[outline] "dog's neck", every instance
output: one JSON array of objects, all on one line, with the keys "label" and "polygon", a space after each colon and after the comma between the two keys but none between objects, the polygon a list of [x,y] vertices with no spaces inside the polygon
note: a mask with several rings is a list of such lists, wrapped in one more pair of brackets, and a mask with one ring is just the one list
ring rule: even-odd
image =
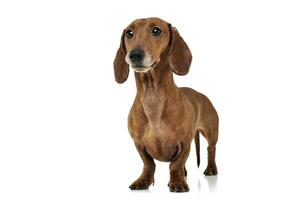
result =
[{"label": "dog's neck", "polygon": [[[164,109],[170,104],[176,104],[180,97],[178,89],[173,79],[173,73],[167,63],[160,63],[161,65],[155,67],[146,73],[139,73],[135,72],[135,76],[137,89],[137,94],[136,99],[141,102],[143,110],[147,117],[150,123],[154,126],[160,126],[160,122]],[[172,102],[167,100],[172,99]]]},{"label": "dog's neck", "polygon": [[166,99],[170,97],[174,97],[174,95],[177,95],[177,87],[175,83],[174,82],[173,76],[173,72],[171,71],[169,66],[165,63],[161,65],[163,66],[156,66],[152,69],[149,71],[145,73],[139,73],[135,72],[136,85],[137,89],[137,95],[141,101],[147,100],[147,99],[156,97],[157,99],[162,100]]}]

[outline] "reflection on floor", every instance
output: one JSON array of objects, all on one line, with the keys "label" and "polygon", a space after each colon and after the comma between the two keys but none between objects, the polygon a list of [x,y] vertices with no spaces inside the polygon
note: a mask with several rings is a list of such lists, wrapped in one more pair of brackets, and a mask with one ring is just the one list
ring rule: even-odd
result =
[{"label": "reflection on floor", "polygon": [[205,176],[204,178],[206,179],[208,186],[209,190],[211,193],[215,193],[216,189],[217,191],[218,176]]}]

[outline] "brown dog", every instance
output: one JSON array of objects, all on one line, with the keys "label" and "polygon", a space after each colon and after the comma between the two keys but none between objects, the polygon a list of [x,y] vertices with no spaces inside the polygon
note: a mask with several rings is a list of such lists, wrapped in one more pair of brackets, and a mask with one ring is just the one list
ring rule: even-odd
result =
[{"label": "brown dog", "polygon": [[199,149],[199,132],[201,132],[208,142],[208,165],[204,173],[206,175],[217,175],[217,170],[215,159],[215,148],[218,137],[218,115],[212,104],[206,96],[189,88],[178,88],[175,84],[173,78],[173,73],[180,75],[184,75],[188,73],[192,58],[190,50],[175,28],[168,23],[158,18],[148,18],[133,21],[124,31],[121,38],[121,43],[116,55],[114,66],[115,78],[118,83],[123,83],[127,79],[129,71],[129,65],[134,69],[137,89],[137,94],[129,114],[128,121],[128,126],[130,134],[143,161],[144,165],[142,173],[139,178],[130,185],[130,189],[135,190],[147,189],[154,181],[155,164],[153,159],[170,162],[170,180],[168,185],[171,192],[183,192],[190,191],[185,179],[186,174],[185,163],[188,157],[192,140],[195,139],[195,143],[197,152],[197,166],[200,162]]}]

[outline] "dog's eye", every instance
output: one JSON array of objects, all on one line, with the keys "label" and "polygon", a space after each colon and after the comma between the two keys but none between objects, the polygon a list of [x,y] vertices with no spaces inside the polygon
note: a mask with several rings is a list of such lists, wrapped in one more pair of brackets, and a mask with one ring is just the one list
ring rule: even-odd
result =
[{"label": "dog's eye", "polygon": [[159,36],[161,33],[161,29],[158,27],[154,27],[152,30],[152,35],[157,36]]},{"label": "dog's eye", "polygon": [[127,30],[126,32],[126,36],[129,40],[130,39],[132,38],[134,34],[132,30]]}]

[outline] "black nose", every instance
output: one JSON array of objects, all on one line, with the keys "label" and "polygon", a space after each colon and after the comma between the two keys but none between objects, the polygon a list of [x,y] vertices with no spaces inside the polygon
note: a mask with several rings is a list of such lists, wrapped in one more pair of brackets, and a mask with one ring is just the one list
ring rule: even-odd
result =
[{"label": "black nose", "polygon": [[139,48],[135,48],[137,49],[133,49],[130,53],[129,57],[132,62],[134,63],[138,63],[142,61],[144,57],[145,54],[143,50]]}]

